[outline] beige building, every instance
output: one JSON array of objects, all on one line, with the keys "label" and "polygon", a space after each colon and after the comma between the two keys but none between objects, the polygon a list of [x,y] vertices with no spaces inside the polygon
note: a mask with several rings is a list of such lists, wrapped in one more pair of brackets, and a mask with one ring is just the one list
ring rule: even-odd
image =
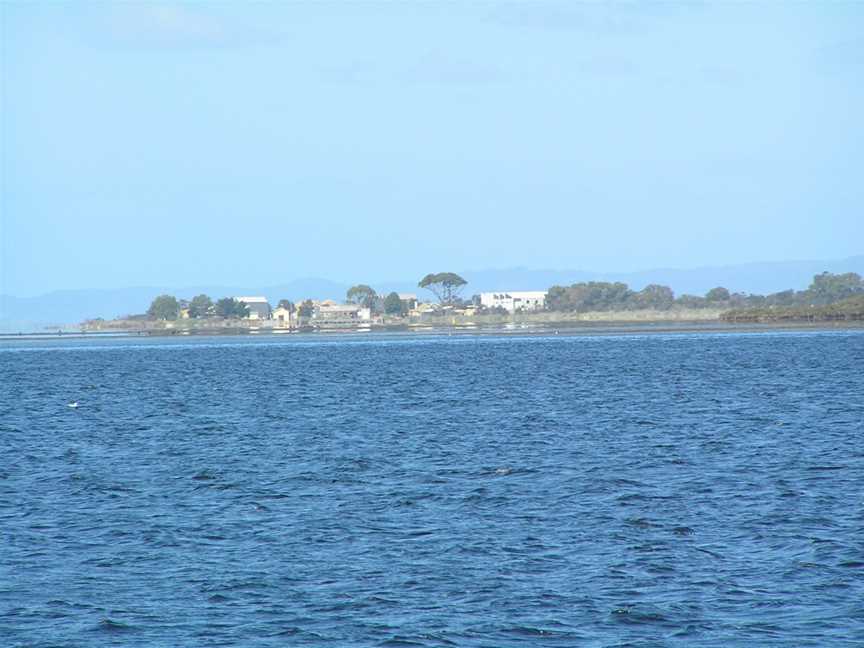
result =
[{"label": "beige building", "polygon": [[293,320],[294,316],[290,310],[280,306],[273,311],[271,316],[274,321],[274,326],[277,328],[291,328],[293,325]]},{"label": "beige building", "polygon": [[438,304],[428,303],[420,303],[408,313],[410,317],[417,318],[436,314],[442,311],[442,309]]}]

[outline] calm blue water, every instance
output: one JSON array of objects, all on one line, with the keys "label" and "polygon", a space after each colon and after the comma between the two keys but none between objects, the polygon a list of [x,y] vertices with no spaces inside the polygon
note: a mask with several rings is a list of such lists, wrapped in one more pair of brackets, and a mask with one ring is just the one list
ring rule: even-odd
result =
[{"label": "calm blue water", "polygon": [[864,646],[864,333],[854,332],[587,337],[309,338],[242,340],[4,342],[0,354],[0,645],[13,646]]}]

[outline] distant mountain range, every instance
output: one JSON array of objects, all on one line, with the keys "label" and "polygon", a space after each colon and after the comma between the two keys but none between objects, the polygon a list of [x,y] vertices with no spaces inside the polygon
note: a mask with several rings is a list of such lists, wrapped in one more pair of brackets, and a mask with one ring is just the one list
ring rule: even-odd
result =
[{"label": "distant mountain range", "polygon": [[[653,283],[671,286],[677,295],[686,293],[702,295],[715,286],[723,286],[734,292],[767,294],[791,288],[802,289],[808,286],[815,274],[825,271],[834,273],[855,272],[864,275],[864,254],[842,260],[767,262],[685,269],[658,269],[626,273],[610,273],[575,270],[533,270],[521,268],[466,271],[458,273],[468,281],[466,294],[502,290],[541,290],[557,284],[564,285],[585,281],[622,281],[637,289]],[[318,278],[301,278],[284,284],[271,286],[198,286],[181,288],[164,286],[93,290],[58,290],[36,297],[17,297],[0,294],[0,332],[34,331],[49,328],[70,327],[85,319],[99,317],[108,319],[124,315],[144,312],[156,295],[167,293],[186,298],[203,293],[215,298],[232,295],[264,295],[274,304],[281,299],[299,300],[309,298],[342,300],[350,284]],[[416,281],[384,282],[372,285],[379,293],[400,292],[416,292],[422,297],[432,297],[416,287]]]}]

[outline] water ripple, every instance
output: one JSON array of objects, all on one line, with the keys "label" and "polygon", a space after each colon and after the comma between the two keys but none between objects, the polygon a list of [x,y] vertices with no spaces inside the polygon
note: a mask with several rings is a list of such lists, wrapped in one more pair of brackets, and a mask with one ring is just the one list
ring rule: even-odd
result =
[{"label": "water ripple", "polygon": [[331,646],[864,646],[864,334],[797,334],[586,337],[335,339],[189,341],[14,344],[0,350],[0,635],[4,646],[43,648],[60,645]]}]

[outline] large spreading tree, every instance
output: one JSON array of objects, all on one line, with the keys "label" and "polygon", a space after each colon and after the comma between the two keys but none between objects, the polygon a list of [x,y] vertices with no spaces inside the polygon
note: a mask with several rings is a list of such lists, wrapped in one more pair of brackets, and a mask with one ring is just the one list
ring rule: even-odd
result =
[{"label": "large spreading tree", "polygon": [[364,284],[360,284],[352,287],[347,291],[346,297],[349,303],[360,305],[366,308],[372,308],[376,299],[377,295],[375,290],[369,286]]},{"label": "large spreading tree", "polygon": [[430,290],[438,299],[441,304],[448,305],[453,303],[459,296],[467,281],[457,274],[450,272],[443,272],[445,273],[428,274],[418,283],[418,287]]}]

